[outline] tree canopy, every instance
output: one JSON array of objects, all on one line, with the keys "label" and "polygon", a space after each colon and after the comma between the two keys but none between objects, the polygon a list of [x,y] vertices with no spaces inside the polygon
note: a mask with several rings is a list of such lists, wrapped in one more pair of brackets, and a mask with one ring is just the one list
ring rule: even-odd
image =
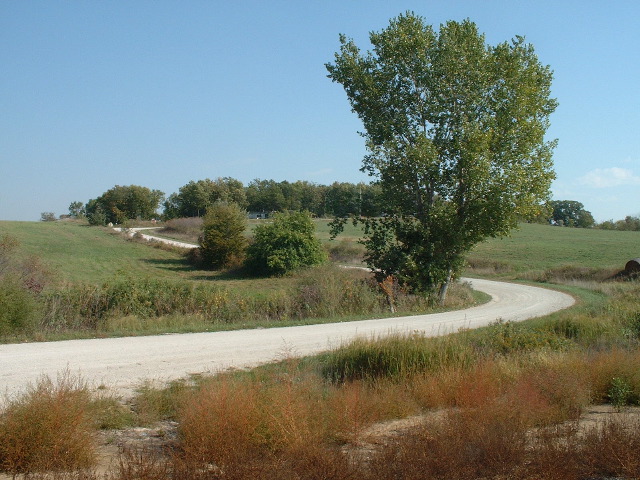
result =
[{"label": "tree canopy", "polygon": [[195,181],[191,181],[180,188],[178,193],[171,194],[164,204],[165,210],[165,218],[190,217],[197,217],[205,215],[207,209],[219,201],[236,204],[241,208],[246,208],[246,198],[244,186],[241,181],[228,177],[222,177],[215,180],[206,179]]},{"label": "tree canopy", "polygon": [[387,29],[369,34],[373,50],[363,54],[352,40],[340,35],[341,47],[333,62],[326,65],[330,78],[343,86],[353,110],[363,122],[367,150],[362,169],[375,177],[382,189],[387,217],[365,220],[366,260],[381,280],[391,275],[415,291],[431,292],[440,287],[443,299],[450,277],[461,268],[466,253],[484,238],[505,235],[516,226],[519,218],[534,215],[548,198],[550,184],[553,179],[552,154],[555,142],[543,139],[557,102],[550,97],[552,71],[540,63],[532,47],[521,37],[493,46],[488,45],[472,21],[448,22],[436,30],[414,13],[407,13],[391,20]]},{"label": "tree canopy", "polygon": [[110,222],[115,224],[119,224],[131,219],[137,219],[148,220],[156,217],[158,208],[164,196],[163,192],[136,185],[124,186],[117,185],[103,193],[100,197],[90,200],[85,207],[87,217],[92,224],[103,225]]},{"label": "tree canopy", "polygon": [[586,228],[595,226],[595,221],[591,213],[585,210],[584,206],[581,202],[569,200],[558,200],[549,202],[552,209],[552,216],[551,220],[557,225],[572,227],[579,227]]}]

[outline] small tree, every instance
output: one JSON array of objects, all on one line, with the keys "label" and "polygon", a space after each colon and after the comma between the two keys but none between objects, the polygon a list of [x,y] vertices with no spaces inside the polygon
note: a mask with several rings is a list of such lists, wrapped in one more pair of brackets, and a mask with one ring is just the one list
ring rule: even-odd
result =
[{"label": "small tree", "polygon": [[326,255],[319,240],[315,236],[315,227],[309,212],[276,213],[271,223],[259,225],[255,230],[253,243],[248,247],[247,267],[255,273],[267,275],[281,275],[301,267],[319,264],[326,260]]},{"label": "small tree", "polygon": [[200,240],[200,249],[201,257],[205,265],[216,269],[233,267],[242,263],[247,245],[247,240],[244,234],[247,226],[246,213],[236,204],[232,203],[216,202],[208,209],[203,221],[203,233]]},{"label": "small tree", "polygon": [[83,203],[79,201],[75,201],[70,203],[69,208],[69,215],[74,218],[81,218],[85,216],[85,207]]},{"label": "small tree", "polygon": [[41,221],[45,222],[49,222],[57,220],[54,212],[42,212],[41,215]]}]

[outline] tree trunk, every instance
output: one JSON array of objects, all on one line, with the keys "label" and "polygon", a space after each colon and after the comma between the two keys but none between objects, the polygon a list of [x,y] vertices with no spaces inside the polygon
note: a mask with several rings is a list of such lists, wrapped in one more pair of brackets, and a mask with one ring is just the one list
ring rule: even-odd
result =
[{"label": "tree trunk", "polygon": [[442,284],[440,287],[439,292],[439,302],[440,306],[444,306],[449,285],[451,280],[452,274],[452,269],[449,269],[446,280]]}]

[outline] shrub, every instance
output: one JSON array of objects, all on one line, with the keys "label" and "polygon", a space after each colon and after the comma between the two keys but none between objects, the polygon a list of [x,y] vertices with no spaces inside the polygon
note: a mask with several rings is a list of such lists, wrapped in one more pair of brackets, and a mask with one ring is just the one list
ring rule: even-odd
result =
[{"label": "shrub", "polygon": [[8,403],[0,416],[0,470],[14,475],[46,471],[64,471],[90,468],[96,461],[96,450],[94,434],[94,420],[91,414],[91,397],[86,387],[80,380],[65,373],[55,383],[49,377],[43,377],[22,396]]},{"label": "shrub", "polygon": [[271,223],[258,225],[254,232],[254,240],[248,250],[247,267],[255,273],[263,275],[282,275],[301,267],[310,266],[322,263],[327,258],[319,240],[314,236],[315,226],[308,212],[277,213]]},{"label": "shrub", "polygon": [[56,217],[54,212],[42,212],[41,215],[41,221],[46,222],[56,221]]},{"label": "shrub", "polygon": [[207,266],[218,269],[239,266],[243,262],[247,241],[244,233],[247,225],[246,214],[242,209],[235,204],[229,204],[221,202],[217,202],[208,209],[203,221],[203,232],[200,242],[200,252],[203,263]]},{"label": "shrub", "polygon": [[0,276],[0,337],[11,335],[32,333],[40,316],[41,311],[41,307],[32,293],[22,285],[19,280],[12,276]]},{"label": "shrub", "polygon": [[10,235],[3,235],[0,239],[0,336],[22,334],[32,332],[41,314],[41,305],[38,298],[46,283],[48,272],[37,257],[25,257],[19,254],[19,241]]},{"label": "shrub", "polygon": [[608,396],[611,404],[619,410],[628,404],[633,393],[632,387],[626,379],[619,377],[614,377],[611,381],[611,385],[608,391]]}]

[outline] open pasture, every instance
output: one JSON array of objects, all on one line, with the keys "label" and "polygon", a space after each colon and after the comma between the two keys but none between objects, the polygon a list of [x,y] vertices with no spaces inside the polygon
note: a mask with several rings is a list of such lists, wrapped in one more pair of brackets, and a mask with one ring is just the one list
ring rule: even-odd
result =
[{"label": "open pasture", "polygon": [[490,239],[476,246],[468,257],[471,264],[478,263],[488,264],[492,263],[504,271],[510,271],[518,273],[533,271],[537,272],[569,266],[579,268],[610,270],[617,272],[623,269],[627,260],[640,257],[640,232],[611,231],[594,229],[566,228],[535,224],[522,224],[510,237]]}]

